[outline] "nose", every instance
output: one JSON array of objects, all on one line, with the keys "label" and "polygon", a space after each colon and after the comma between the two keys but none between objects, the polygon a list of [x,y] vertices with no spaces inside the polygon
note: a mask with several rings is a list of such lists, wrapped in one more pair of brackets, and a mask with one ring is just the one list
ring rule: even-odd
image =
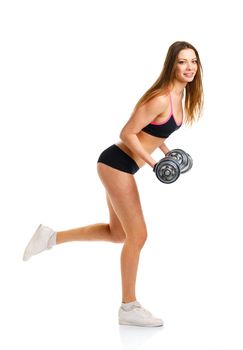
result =
[{"label": "nose", "polygon": [[192,68],[192,63],[188,62],[187,65],[187,70],[191,70]]}]

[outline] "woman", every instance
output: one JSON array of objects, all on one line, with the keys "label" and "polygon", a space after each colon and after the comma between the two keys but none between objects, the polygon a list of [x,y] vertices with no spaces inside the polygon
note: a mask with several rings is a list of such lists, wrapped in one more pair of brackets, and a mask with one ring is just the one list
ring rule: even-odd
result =
[{"label": "woman", "polygon": [[[72,241],[89,241],[100,240],[123,244],[121,255],[122,303],[119,312],[119,323],[128,325],[145,326],[163,326],[163,321],[153,316],[150,312],[143,308],[136,298],[135,285],[140,253],[148,235],[134,175],[146,162],[153,169],[157,162],[151,155],[155,149],[160,148],[165,155],[169,150],[165,143],[166,138],[181,126],[183,122],[191,124],[199,118],[203,103],[202,68],[197,50],[190,43],[179,41],[172,44],[169,48],[162,71],[158,79],[152,86],[140,99],[137,103],[130,118],[120,133],[121,142],[113,145],[100,154],[97,165],[98,174],[106,190],[110,219],[109,224],[96,224],[57,233],[47,226],[40,225],[26,248],[23,259],[27,260],[32,256],[56,244]],[[183,119],[183,109],[185,114]]]}]

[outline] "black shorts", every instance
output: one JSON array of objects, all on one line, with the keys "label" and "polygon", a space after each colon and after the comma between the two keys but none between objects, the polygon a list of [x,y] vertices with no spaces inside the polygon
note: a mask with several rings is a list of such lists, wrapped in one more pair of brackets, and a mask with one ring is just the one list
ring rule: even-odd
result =
[{"label": "black shorts", "polygon": [[98,163],[103,163],[111,167],[116,169],[127,173],[134,174],[139,170],[139,168],[136,162],[127,154],[117,146],[114,144],[102,152],[98,159]]}]

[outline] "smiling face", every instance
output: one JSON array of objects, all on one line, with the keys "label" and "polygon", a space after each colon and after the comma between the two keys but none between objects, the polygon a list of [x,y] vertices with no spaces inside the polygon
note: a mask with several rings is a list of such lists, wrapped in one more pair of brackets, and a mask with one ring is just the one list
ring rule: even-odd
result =
[{"label": "smiling face", "polygon": [[190,49],[184,49],[180,51],[176,60],[176,68],[175,75],[176,79],[182,83],[186,83],[191,82],[196,74],[198,67],[197,58],[195,53],[194,50]]}]

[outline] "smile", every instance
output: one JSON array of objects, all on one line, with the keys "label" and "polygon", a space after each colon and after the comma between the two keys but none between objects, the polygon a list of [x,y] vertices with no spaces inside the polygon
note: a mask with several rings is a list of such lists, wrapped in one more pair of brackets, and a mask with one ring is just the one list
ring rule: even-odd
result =
[{"label": "smile", "polygon": [[194,76],[194,73],[185,73],[183,74],[187,77],[191,77],[190,78]]}]

